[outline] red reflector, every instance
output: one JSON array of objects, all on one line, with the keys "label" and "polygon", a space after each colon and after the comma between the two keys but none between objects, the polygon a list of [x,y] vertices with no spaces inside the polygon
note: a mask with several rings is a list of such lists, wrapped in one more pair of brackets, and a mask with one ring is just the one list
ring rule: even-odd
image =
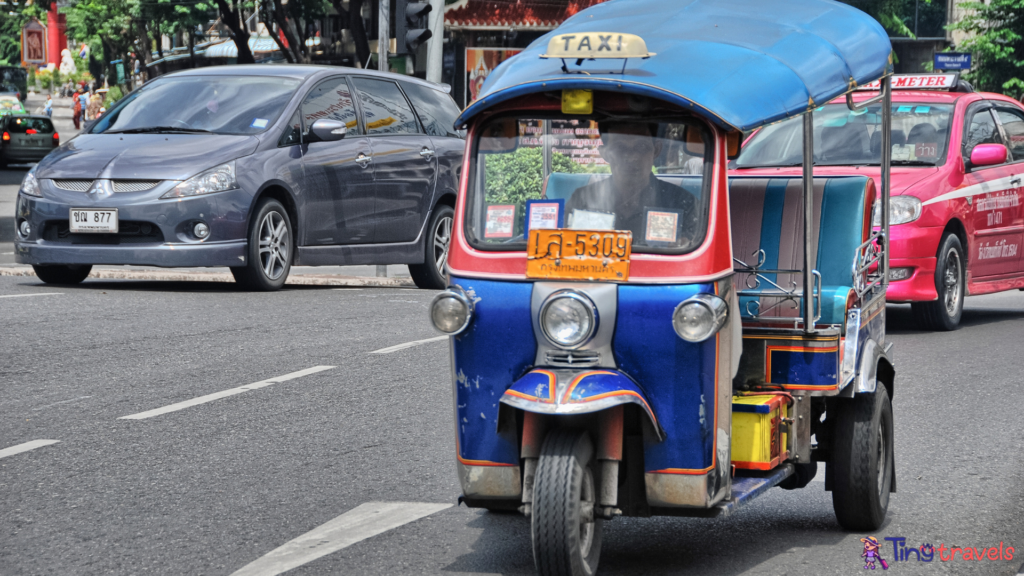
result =
[{"label": "red reflector", "polygon": [[27,135],[33,135],[38,133],[38,131],[34,129],[27,129],[26,132]]}]

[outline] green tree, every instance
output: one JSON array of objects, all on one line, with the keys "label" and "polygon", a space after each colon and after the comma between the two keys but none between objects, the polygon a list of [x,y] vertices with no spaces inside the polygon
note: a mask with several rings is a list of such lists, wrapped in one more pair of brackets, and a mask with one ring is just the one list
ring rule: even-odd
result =
[{"label": "green tree", "polygon": [[958,5],[968,11],[963,19],[949,28],[968,33],[968,38],[957,50],[971,52],[975,59],[972,71],[965,74],[965,78],[981,90],[1006,93],[1020,97],[1024,91],[1024,0],[991,0],[987,3],[977,2],[965,2]]}]

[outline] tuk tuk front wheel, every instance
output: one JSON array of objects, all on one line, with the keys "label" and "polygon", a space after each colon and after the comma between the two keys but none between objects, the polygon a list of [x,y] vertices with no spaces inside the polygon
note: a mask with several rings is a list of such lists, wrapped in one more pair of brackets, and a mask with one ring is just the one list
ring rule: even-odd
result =
[{"label": "tuk tuk front wheel", "polygon": [[595,466],[592,444],[587,432],[557,429],[548,434],[543,444],[536,471],[531,519],[531,531],[536,569],[541,576],[590,576],[596,573],[602,541],[602,521],[593,514],[597,498]]},{"label": "tuk tuk front wheel", "polygon": [[880,528],[886,516],[893,476],[893,420],[891,403],[885,386],[878,382],[875,392],[859,394],[853,399],[837,405],[838,412],[834,435],[832,497],[835,514],[840,525],[850,531],[873,531]]}]

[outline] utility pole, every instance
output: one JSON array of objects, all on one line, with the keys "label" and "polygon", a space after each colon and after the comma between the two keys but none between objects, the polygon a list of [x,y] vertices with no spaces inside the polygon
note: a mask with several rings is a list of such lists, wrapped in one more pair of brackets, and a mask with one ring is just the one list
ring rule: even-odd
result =
[{"label": "utility pole", "polygon": [[443,42],[444,0],[430,0],[430,4],[432,8],[429,17],[429,28],[432,33],[427,49],[427,61],[426,80],[437,83],[442,82]]},{"label": "utility pole", "polygon": [[387,72],[389,70],[388,61],[388,48],[390,39],[389,24],[389,0],[380,0],[378,20],[378,70]]}]

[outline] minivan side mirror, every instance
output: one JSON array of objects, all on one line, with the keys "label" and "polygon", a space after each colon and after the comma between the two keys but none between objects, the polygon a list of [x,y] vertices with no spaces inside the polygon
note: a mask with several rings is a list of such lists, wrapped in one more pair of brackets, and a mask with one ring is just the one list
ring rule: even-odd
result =
[{"label": "minivan side mirror", "polygon": [[971,167],[975,168],[978,167],[998,165],[1005,163],[1008,154],[1007,149],[1003,144],[986,143],[976,145],[972,150],[970,156]]},{"label": "minivan side mirror", "polygon": [[343,139],[347,133],[347,127],[345,123],[339,121],[327,119],[318,119],[310,126],[309,135],[309,142],[329,142]]}]

